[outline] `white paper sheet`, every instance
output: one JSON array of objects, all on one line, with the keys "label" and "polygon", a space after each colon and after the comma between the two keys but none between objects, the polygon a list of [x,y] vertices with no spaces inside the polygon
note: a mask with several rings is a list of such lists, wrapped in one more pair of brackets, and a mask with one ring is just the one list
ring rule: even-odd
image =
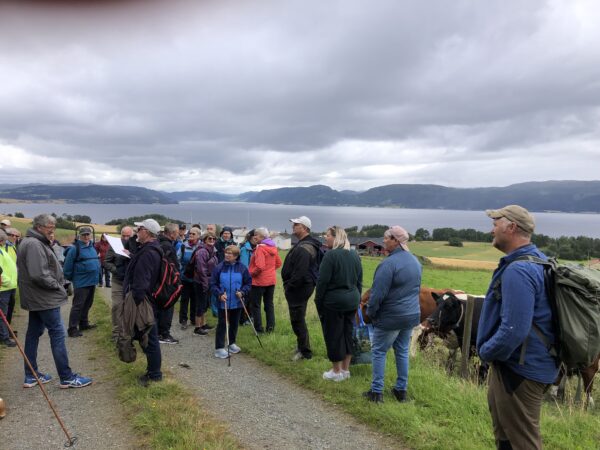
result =
[{"label": "white paper sheet", "polygon": [[112,247],[116,254],[129,258],[130,256],[126,253],[121,240],[120,238],[113,237],[109,235],[105,234],[105,236],[111,247]]}]

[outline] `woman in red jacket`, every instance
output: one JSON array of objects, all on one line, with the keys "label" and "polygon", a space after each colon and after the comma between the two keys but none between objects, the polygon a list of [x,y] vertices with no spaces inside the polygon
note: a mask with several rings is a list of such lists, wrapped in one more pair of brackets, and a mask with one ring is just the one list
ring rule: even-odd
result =
[{"label": "woman in red jacket", "polygon": [[252,256],[250,262],[249,270],[252,278],[252,287],[250,293],[250,306],[255,328],[257,332],[265,332],[262,326],[261,307],[261,299],[264,299],[264,308],[266,316],[266,332],[273,332],[275,325],[275,318],[273,298],[276,281],[276,271],[282,264],[277,248],[274,242],[270,239],[268,230],[262,227],[255,230],[255,235],[258,243]]},{"label": "woman in red jacket", "polygon": [[96,242],[94,246],[99,256],[100,260],[101,268],[99,276],[99,281],[98,286],[101,287],[103,286],[103,277],[105,280],[105,286],[110,289],[111,285],[111,273],[106,267],[104,261],[107,253],[110,247],[110,245],[105,235],[106,234],[102,234],[100,241]]}]

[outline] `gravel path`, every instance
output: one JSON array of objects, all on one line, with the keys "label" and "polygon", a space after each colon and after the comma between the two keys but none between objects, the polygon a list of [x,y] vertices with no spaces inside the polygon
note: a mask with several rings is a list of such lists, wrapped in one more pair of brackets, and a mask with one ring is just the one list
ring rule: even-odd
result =
[{"label": "gravel path", "polygon": [[[101,359],[96,359],[95,353],[89,351],[89,341],[86,335],[77,339],[67,338],[67,346],[70,365],[74,371],[93,378],[95,383],[91,386],[79,389],[60,389],[58,385],[58,377],[51,353],[49,339],[46,331],[40,340],[38,355],[38,366],[41,371],[51,374],[55,379],[44,385],[61,418],[70,434],[78,438],[74,448],[80,450],[131,449],[136,448],[134,434],[127,425],[127,421],[116,397],[116,386]],[[67,439],[49,407],[39,387],[23,389],[23,360],[17,348],[9,349],[4,348],[0,371],[0,396],[7,402],[8,412],[6,418],[0,421],[0,448],[4,450],[61,449]],[[19,332],[19,341],[24,345],[27,320],[27,312],[18,309],[12,323]],[[63,322],[67,319],[70,308],[70,303],[62,308]],[[86,333],[96,332],[92,330]]]}]

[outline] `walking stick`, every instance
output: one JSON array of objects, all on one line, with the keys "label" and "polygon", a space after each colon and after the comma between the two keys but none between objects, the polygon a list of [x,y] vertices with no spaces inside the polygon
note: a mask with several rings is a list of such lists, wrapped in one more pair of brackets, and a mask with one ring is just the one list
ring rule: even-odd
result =
[{"label": "walking stick", "polygon": [[7,327],[12,337],[16,343],[19,350],[24,359],[36,380],[49,406],[60,425],[68,440],[64,445],[64,447],[71,447],[77,442],[77,437],[74,436],[72,437],[67,430],[63,422],[59,416],[57,411],[49,398],[43,385],[36,372],[33,368],[29,359],[25,354],[23,349],[13,330],[7,320],[2,310],[0,310],[0,315],[3,321]]},{"label": "walking stick", "polygon": [[263,345],[261,341],[258,333],[255,328],[253,321],[246,307],[245,303],[243,299],[243,294],[240,300],[241,302],[245,312],[247,315],[250,322],[255,335],[262,349],[263,348],[264,349]]},{"label": "walking stick", "polygon": [[226,332],[226,341],[227,349],[228,367],[232,366],[231,365],[231,361],[229,343],[229,330],[228,315],[227,306],[228,296],[225,301],[225,312]]}]

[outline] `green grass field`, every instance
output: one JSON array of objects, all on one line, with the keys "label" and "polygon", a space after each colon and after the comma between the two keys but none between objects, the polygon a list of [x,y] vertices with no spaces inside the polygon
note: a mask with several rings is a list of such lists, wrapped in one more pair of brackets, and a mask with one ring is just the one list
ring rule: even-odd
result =
[{"label": "green grass field", "polygon": [[[352,377],[347,382],[335,383],[324,381],[321,377],[322,373],[330,368],[314,303],[310,300],[307,317],[314,357],[308,361],[294,362],[290,360],[295,348],[295,337],[291,329],[285,300],[279,283],[275,296],[277,324],[275,334],[260,336],[266,349],[262,350],[249,327],[241,327],[238,341],[243,350],[299,384],[321,395],[323,399],[338,406],[380,432],[396,437],[403,444],[416,449],[478,449],[495,447],[486,397],[486,390],[456,376],[448,376],[442,366],[439,349],[418,354],[411,362],[409,377],[409,395],[413,400],[406,404],[397,403],[388,392],[395,380],[395,367],[392,353],[389,354],[386,370],[386,392],[384,405],[375,405],[363,400],[360,394],[370,388],[371,365],[351,367]],[[586,449],[597,448],[600,441],[600,412],[585,412],[577,405],[558,406],[547,402],[542,412],[542,432],[546,449]],[[491,271],[445,270],[425,266],[422,284],[434,287],[452,287],[474,293],[484,293],[491,277]],[[373,272],[378,262],[378,258],[364,258],[365,286],[371,286]]]},{"label": "green grass field", "polygon": [[491,243],[469,242],[464,242],[462,247],[454,247],[450,246],[444,241],[422,241],[420,242],[409,242],[410,250],[416,255],[428,257],[450,258],[466,260],[483,261],[497,261],[503,254],[493,247]]}]

